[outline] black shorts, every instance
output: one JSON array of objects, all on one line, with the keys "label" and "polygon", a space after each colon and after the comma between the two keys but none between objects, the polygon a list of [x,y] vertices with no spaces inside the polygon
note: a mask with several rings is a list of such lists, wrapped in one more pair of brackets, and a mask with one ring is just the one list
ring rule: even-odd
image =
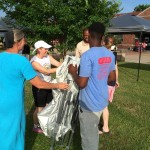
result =
[{"label": "black shorts", "polygon": [[51,102],[53,98],[52,91],[51,89],[39,89],[33,86],[32,87],[32,91],[34,99],[34,102],[36,107],[45,107],[46,105],[47,104]]}]

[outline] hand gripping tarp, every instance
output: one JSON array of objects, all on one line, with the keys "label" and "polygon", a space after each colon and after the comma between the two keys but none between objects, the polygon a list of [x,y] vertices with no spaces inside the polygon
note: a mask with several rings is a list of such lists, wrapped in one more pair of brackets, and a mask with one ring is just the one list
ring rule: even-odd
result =
[{"label": "hand gripping tarp", "polygon": [[67,91],[56,89],[52,90],[53,92],[53,99],[39,114],[38,112],[38,117],[40,125],[45,135],[46,136],[50,138],[50,137],[54,137],[58,142],[59,138],[59,137],[64,136],[67,132],[67,131],[71,129],[71,122],[77,99],[78,91],[79,91],[77,86],[73,80],[72,76],[69,74],[68,73],[68,65],[71,64],[79,66],[79,58],[73,56],[69,56],[67,55],[64,60],[64,61],[61,66],[57,69],[56,74],[56,79],[55,79],[51,82],[54,83],[64,82],[68,83],[70,87],[69,90],[65,90]]}]

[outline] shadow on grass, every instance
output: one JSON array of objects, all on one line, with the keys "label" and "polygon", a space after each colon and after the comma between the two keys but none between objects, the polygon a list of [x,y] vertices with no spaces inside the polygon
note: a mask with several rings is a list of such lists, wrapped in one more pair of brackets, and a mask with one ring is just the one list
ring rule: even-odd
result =
[{"label": "shadow on grass", "polygon": [[37,133],[34,133],[33,130],[33,114],[35,107],[34,109],[34,105],[33,104],[30,110],[26,116],[26,129],[25,144],[25,150],[33,150],[33,146],[34,146],[37,135]]},{"label": "shadow on grass", "polygon": [[[123,67],[127,68],[136,69],[138,70],[139,66],[139,63],[118,63],[118,67]],[[145,70],[150,71],[150,64],[140,64],[140,70]]]}]

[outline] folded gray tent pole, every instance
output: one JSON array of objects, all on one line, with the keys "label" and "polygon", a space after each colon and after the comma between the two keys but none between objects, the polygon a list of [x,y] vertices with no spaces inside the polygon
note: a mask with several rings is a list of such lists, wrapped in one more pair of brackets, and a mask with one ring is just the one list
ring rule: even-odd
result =
[{"label": "folded gray tent pole", "polygon": [[[65,116],[65,118],[64,122],[63,122],[66,127],[67,125],[67,117],[69,113],[71,103],[72,104],[74,104],[70,101],[73,100],[71,98],[72,92],[71,91],[68,93],[67,100],[65,103],[64,110],[66,111],[63,111],[62,117],[64,118]],[[62,136],[62,143],[61,143],[63,146],[64,142],[65,136],[66,134]]]},{"label": "folded gray tent pole", "polygon": [[[61,126],[62,122],[62,120],[64,125],[67,124],[66,122],[67,118],[68,117],[66,117],[68,113],[70,108],[69,108],[71,97],[72,92],[70,90],[66,97],[66,100],[62,109],[62,111],[59,118],[61,118],[57,120],[60,122],[58,122]],[[61,141],[61,145],[65,144],[64,143],[65,135],[67,134],[63,135],[62,136]],[[65,117],[65,119],[63,122],[63,118]]]},{"label": "folded gray tent pole", "polygon": [[[61,125],[62,121],[63,120],[67,105],[69,102],[71,98],[71,93],[73,93],[69,91],[67,94],[67,91],[62,91],[63,93],[63,95],[60,101],[61,102],[60,105],[58,113],[58,118],[57,116],[56,125],[58,126],[55,126],[54,132],[52,146],[51,144],[50,150],[53,150],[54,149],[55,141],[55,140],[59,126]],[[67,81],[68,85],[70,82],[68,79]]]},{"label": "folded gray tent pole", "polygon": [[[75,93],[73,91],[73,93],[69,91],[70,92],[63,91],[66,93],[63,93],[62,98],[61,96],[60,101],[58,109],[58,113],[57,113],[58,115],[56,119],[56,123],[54,127],[53,139],[50,149],[51,150],[55,149],[54,148],[56,138],[58,139],[61,135],[61,137],[64,136],[63,139],[63,143],[64,141],[64,140],[66,133],[67,129],[66,132],[64,129],[66,129],[67,123],[68,123],[72,122],[69,120],[72,119],[75,106],[73,102],[74,102],[75,97],[77,97]],[[72,58],[69,57],[67,61],[67,64],[69,64],[69,63]],[[64,80],[69,78],[68,77],[68,75],[67,77],[66,75]],[[69,119],[67,116],[71,113],[71,115],[69,115]],[[73,80],[68,80],[69,82]],[[62,72],[61,70],[58,71]],[[62,74],[58,75],[61,76],[61,75]],[[69,126],[68,130],[70,128]],[[72,102],[72,106],[71,104]],[[63,128],[64,126],[65,128]]]},{"label": "folded gray tent pole", "polygon": [[69,150],[70,149],[70,145],[73,137],[73,135],[75,131],[77,124],[79,113],[79,102],[78,97],[77,95],[75,107],[71,122],[72,130],[71,130],[69,138],[68,143],[66,147],[66,150]]},{"label": "folded gray tent pole", "polygon": [[[74,103],[70,101],[72,100],[71,97],[72,93],[70,90],[66,97],[66,100],[63,107],[62,112],[60,115],[60,117],[58,118],[61,118],[57,120],[60,121],[57,123],[61,124],[63,120],[64,116],[65,118],[65,119],[63,123],[65,124],[63,125],[67,125],[67,117],[65,116],[68,116],[69,111],[71,103],[72,104]],[[66,134],[62,136],[61,141],[62,139],[61,145],[64,145],[64,141],[65,137]]]},{"label": "folded gray tent pole", "polygon": [[64,104],[63,106],[62,104],[62,107],[60,109],[56,123],[57,122],[58,124],[62,124],[61,123],[65,114],[66,108],[68,104],[68,101],[70,100],[67,100],[71,98],[71,93],[69,90],[69,92],[66,96],[65,94],[65,99],[67,99]]},{"label": "folded gray tent pole", "polygon": [[[60,115],[61,117],[61,111],[63,110],[63,106],[64,100],[66,97],[67,91],[61,91],[64,93],[63,98],[62,96],[60,102],[61,102],[60,106],[62,107],[59,108],[58,115],[56,122],[58,124],[60,123],[60,120],[63,120],[58,116]],[[53,139],[50,149],[50,150],[54,150],[55,140],[58,129],[58,125],[57,124],[57,129],[55,125],[54,133],[52,134],[54,134],[52,139]]]},{"label": "folded gray tent pole", "polygon": [[[65,108],[66,108],[65,115],[68,116],[68,115],[70,112],[70,106],[73,106],[73,111],[72,115],[71,122],[70,121],[71,127],[72,127],[72,121],[74,120],[73,117],[74,119],[75,110],[76,110],[77,96],[75,95],[72,100],[71,96],[72,94],[71,93],[73,92],[70,92],[70,96],[68,96],[67,105]],[[65,117],[64,124],[65,125],[67,125],[67,120],[68,122],[67,117],[66,117]],[[62,139],[62,145],[64,145],[64,140],[66,135],[66,133]],[[72,132],[72,128],[71,129],[70,132]],[[70,135],[69,138],[70,140]]]},{"label": "folded gray tent pole", "polygon": [[[64,102],[64,98],[65,99],[65,103],[62,103],[60,109],[59,107],[59,111],[57,121],[56,121],[58,126],[61,125],[62,121],[63,121],[64,115],[66,115],[66,117],[69,112],[70,104],[73,104],[71,103],[75,102],[74,106],[73,110],[74,109],[71,121],[71,127],[72,125],[71,133],[69,137],[69,141],[66,148],[69,149],[70,147],[71,142],[74,132],[76,126],[76,122],[78,114],[78,103],[77,96],[75,96],[73,102],[70,102],[71,98],[72,91],[71,93],[70,90],[68,94],[65,93],[63,97],[61,98],[61,102]],[[55,138],[57,133],[57,129],[59,128],[56,128],[54,132],[53,140],[50,150],[53,150],[54,148],[55,142]],[[65,135],[62,139],[62,142],[61,143],[65,142],[64,141]],[[67,118],[66,118],[64,122],[64,124],[66,124]]]}]

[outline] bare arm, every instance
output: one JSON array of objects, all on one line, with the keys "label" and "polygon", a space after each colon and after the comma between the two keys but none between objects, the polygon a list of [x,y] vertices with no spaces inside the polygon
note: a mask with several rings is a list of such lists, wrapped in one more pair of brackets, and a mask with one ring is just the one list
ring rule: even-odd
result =
[{"label": "bare arm", "polygon": [[76,65],[75,67],[71,64],[68,66],[69,72],[72,76],[74,80],[78,86],[80,89],[81,87],[81,89],[86,87],[87,83],[89,78],[87,77],[82,77],[78,76],[77,71],[78,70]]},{"label": "bare arm", "polygon": [[64,89],[64,90],[68,89],[69,85],[66,83],[50,83],[43,81],[37,76],[36,77],[30,80],[30,83],[34,86],[40,89]]},{"label": "bare arm", "polygon": [[43,66],[38,63],[34,61],[32,63],[33,68],[39,72],[43,73],[44,74],[48,75],[52,73],[55,73],[57,68],[47,69],[43,67]]},{"label": "bare arm", "polygon": [[62,63],[53,58],[51,55],[49,55],[51,64],[57,67],[59,67]]},{"label": "bare arm", "polygon": [[115,66],[116,68],[116,88],[120,87],[119,86],[118,77],[118,68],[117,61]]}]

